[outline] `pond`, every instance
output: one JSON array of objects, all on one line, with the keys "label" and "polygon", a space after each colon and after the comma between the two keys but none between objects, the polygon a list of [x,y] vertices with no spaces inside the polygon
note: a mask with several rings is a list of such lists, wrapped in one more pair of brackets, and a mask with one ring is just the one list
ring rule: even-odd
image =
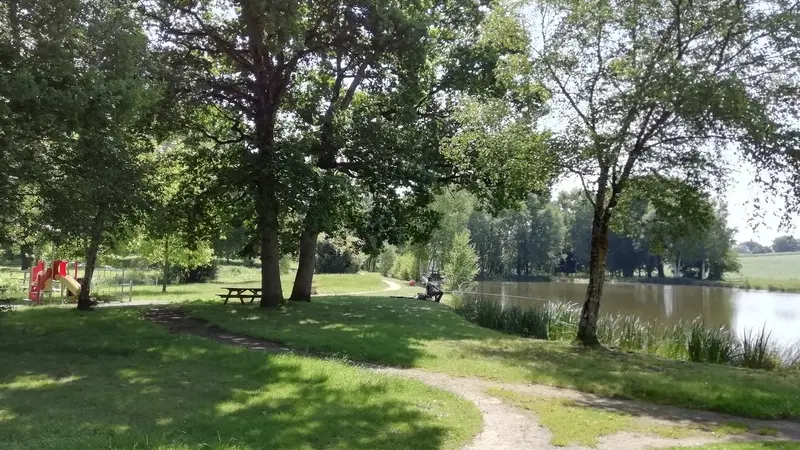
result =
[{"label": "pond", "polygon": [[[783,293],[700,286],[679,286],[629,283],[606,283],[600,310],[602,314],[636,315],[645,320],[673,324],[682,319],[690,321],[701,316],[708,326],[725,326],[737,332],[761,327],[766,324],[776,342],[788,344],[800,341],[800,293]],[[488,299],[493,298],[505,305],[531,306],[549,301],[583,303],[587,285],[578,283],[534,282],[480,282],[476,291]]]}]

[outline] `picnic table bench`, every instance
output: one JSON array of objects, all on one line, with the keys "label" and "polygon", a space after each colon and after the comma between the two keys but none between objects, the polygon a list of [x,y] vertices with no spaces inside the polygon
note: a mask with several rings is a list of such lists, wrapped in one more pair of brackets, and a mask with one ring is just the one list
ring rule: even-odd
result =
[{"label": "picnic table bench", "polygon": [[232,298],[238,298],[243,305],[245,299],[249,299],[251,304],[258,298],[261,298],[261,288],[232,287],[223,287],[222,290],[227,290],[227,294],[216,294],[223,299],[223,304],[227,304],[228,300]]}]

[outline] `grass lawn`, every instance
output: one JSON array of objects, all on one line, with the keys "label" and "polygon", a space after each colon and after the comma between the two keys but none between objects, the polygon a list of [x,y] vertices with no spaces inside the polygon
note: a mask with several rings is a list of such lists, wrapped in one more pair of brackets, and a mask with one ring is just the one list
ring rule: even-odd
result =
[{"label": "grass lawn", "polygon": [[[260,275],[257,269],[240,268],[234,266],[221,271],[216,282],[207,283],[172,285],[168,286],[166,294],[161,292],[161,286],[147,285],[133,287],[133,300],[161,300],[180,301],[209,300],[219,301],[217,294],[226,292],[220,288],[231,286],[254,287],[260,287]],[[315,274],[313,285],[316,289],[318,294],[338,294],[371,291],[379,291],[384,289],[388,286],[382,281],[383,277],[376,273],[360,273],[356,274]],[[289,298],[294,280],[294,272],[281,277],[284,296]]]},{"label": "grass lawn", "polygon": [[140,308],[109,308],[82,314],[73,310],[42,308],[0,316],[0,449],[60,449],[125,448],[170,450],[203,448],[240,450],[270,448],[311,449],[458,448],[481,428],[481,416],[473,404],[417,382],[379,375],[334,361],[323,361],[295,356],[256,353],[189,336],[175,336],[140,318]]},{"label": "grass lawn", "polygon": [[[752,288],[785,291],[800,291],[800,253],[770,253],[772,254],[739,255],[739,261],[742,265],[738,276],[742,279],[736,282]],[[733,281],[738,275],[730,273],[730,277]]]},{"label": "grass lawn", "polygon": [[264,310],[243,306],[196,303],[184,306],[191,314],[213,322],[229,330],[284,342],[292,346],[339,354],[346,357],[397,366],[415,367],[462,376],[476,376],[511,382],[532,382],[574,388],[602,395],[644,400],[655,403],[720,411],[743,416],[762,418],[800,418],[800,375],[732,368],[724,365],[701,364],[659,359],[645,355],[591,351],[561,342],[540,341],[515,337],[473,325],[457,315],[446,305],[412,300],[370,297],[332,297],[315,299],[312,303],[292,304],[280,310]]}]

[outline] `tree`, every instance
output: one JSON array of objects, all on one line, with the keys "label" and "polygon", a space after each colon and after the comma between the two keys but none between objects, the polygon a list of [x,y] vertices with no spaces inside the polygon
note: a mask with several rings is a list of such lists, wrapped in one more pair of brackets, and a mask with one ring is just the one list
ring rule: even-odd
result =
[{"label": "tree", "polygon": [[468,230],[454,235],[448,257],[448,261],[444,267],[444,271],[446,278],[446,288],[449,290],[454,290],[463,292],[471,289],[474,283],[474,279],[478,272],[477,265],[478,259],[474,249],[470,243],[470,238]]},{"label": "tree", "polygon": [[558,203],[565,220],[566,233],[565,240],[565,262],[562,272],[568,273],[583,272],[588,267],[589,263],[591,232],[591,225],[593,214],[592,205],[580,190],[569,192],[563,192],[559,194]]},{"label": "tree", "polygon": [[721,280],[726,272],[737,272],[740,267],[733,246],[733,237],[735,230],[727,226],[727,211],[724,205],[713,211],[712,219],[708,228],[703,232],[692,230],[686,233],[673,244],[670,253],[675,261],[673,267],[676,274],[680,274],[685,277],[691,277],[699,279]]},{"label": "tree", "polygon": [[190,189],[191,180],[187,175],[188,170],[182,157],[183,151],[179,145],[164,145],[150,158],[156,169],[152,179],[153,196],[145,223],[136,243],[136,252],[152,264],[160,264],[162,268],[162,292],[166,292],[172,268],[193,269],[209,263],[213,257],[213,250],[206,240],[198,239],[191,232],[191,227],[187,222],[200,220],[199,216],[186,214],[191,211],[181,194]]},{"label": "tree", "polygon": [[397,254],[396,250],[394,246],[389,245],[385,247],[379,256],[377,267],[379,273],[385,276],[390,276],[393,267],[397,258]]},{"label": "tree", "polygon": [[[352,41],[331,49],[327,57],[300,75],[306,88],[298,91],[297,115],[314,134],[308,157],[317,166],[309,173],[325,182],[309,182],[310,194],[305,211],[304,231],[300,238],[300,263],[291,299],[308,300],[312,275],[310,259],[303,256],[322,230],[332,232],[338,227],[362,227],[369,221],[369,234],[361,236],[374,254],[384,242],[399,233],[425,235],[441,214],[423,215],[427,222],[409,221],[397,216],[385,217],[383,207],[376,211],[388,220],[375,221],[374,211],[349,216],[335,213],[349,209],[332,200],[332,190],[356,186],[367,196],[395,203],[412,203],[420,210],[433,200],[431,193],[450,183],[474,188],[476,192],[496,195],[499,190],[478,188],[501,177],[508,159],[481,159],[461,152],[455,164],[442,158],[439,149],[442,141],[453,137],[458,126],[470,112],[461,106],[466,96],[473,102],[488,99],[503,103],[511,102],[533,114],[542,102],[541,91],[532,86],[527,63],[527,41],[516,17],[499,2],[488,9],[480,2],[437,1],[426,4],[408,2],[368,9],[374,14],[369,27]],[[448,252],[435,253],[436,249],[449,247],[451,237],[434,236],[429,257],[443,261]],[[337,183],[326,181],[343,176],[350,181]],[[538,135],[527,130],[530,141]],[[405,192],[401,197],[394,194],[399,190]],[[361,224],[348,224],[353,218]],[[376,148],[382,149],[377,159]],[[414,228],[410,233],[404,227]]]},{"label": "tree", "polygon": [[[220,147],[230,149],[235,155],[224,168],[231,184],[244,184],[257,218],[258,247],[261,260],[262,291],[261,306],[277,306],[283,299],[280,278],[280,224],[286,197],[292,198],[290,178],[300,163],[295,147],[282,143],[279,118],[297,70],[329,48],[334,40],[347,37],[348,30],[360,30],[358,15],[341,13],[339,2],[304,2],[296,1],[272,3],[244,0],[232,2],[155,0],[144,3],[144,12],[159,32],[160,51],[168,56],[174,75],[171,88],[185,113],[183,124]],[[343,26],[337,19],[341,15],[347,23]],[[216,118],[209,124],[209,116]]]},{"label": "tree", "polygon": [[609,246],[609,227],[616,208],[631,178],[658,172],[679,177],[694,186],[707,186],[725,173],[722,149],[735,149],[760,172],[760,183],[770,192],[783,195],[789,209],[796,209],[800,200],[800,160],[793,150],[800,135],[795,129],[799,80],[793,75],[798,59],[794,6],[782,0],[675,0],[667,2],[645,2],[628,0],[556,1],[536,1],[531,9],[533,46],[542,79],[551,93],[562,124],[551,145],[561,157],[561,166],[582,180],[593,211],[588,285],[577,338],[586,345],[598,345],[597,324]]},{"label": "tree", "polygon": [[800,240],[798,240],[792,236],[787,235],[783,236],[780,236],[774,239],[772,247],[772,250],[777,253],[782,252],[795,252],[800,251]]},{"label": "tree", "polygon": [[47,112],[46,124],[41,119],[30,119],[42,133],[30,148],[46,150],[28,155],[39,169],[32,181],[40,222],[52,239],[65,244],[81,243],[86,259],[85,272],[78,301],[78,309],[89,309],[91,304],[89,296],[97,256],[102,246],[112,246],[131,231],[150,201],[148,179],[151,168],[141,156],[152,150],[151,131],[159,95],[158,84],[151,77],[147,40],[140,23],[128,4],[109,0],[71,0],[62,2],[33,2],[29,8],[17,9],[15,30],[28,37],[17,44],[21,47],[13,72],[3,82],[4,87],[28,82],[27,99],[15,93],[8,107],[16,118],[23,119]]},{"label": "tree", "polygon": [[527,203],[529,213],[531,218],[530,229],[529,260],[530,270],[535,274],[550,275],[555,270],[562,255],[565,234],[565,230],[561,213],[555,204],[543,202],[540,198],[530,198]]},{"label": "tree", "polygon": [[750,240],[740,243],[737,247],[737,249],[740,253],[757,254],[769,253],[773,251],[769,246],[765,246],[755,241]]}]

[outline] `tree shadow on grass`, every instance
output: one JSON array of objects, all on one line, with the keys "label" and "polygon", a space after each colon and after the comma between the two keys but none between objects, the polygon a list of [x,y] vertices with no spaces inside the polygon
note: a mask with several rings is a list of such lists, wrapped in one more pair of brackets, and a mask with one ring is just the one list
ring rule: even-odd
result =
[{"label": "tree shadow on grass", "polygon": [[426,342],[441,340],[457,341],[498,337],[497,333],[477,327],[466,322],[445,305],[420,300],[359,297],[333,297],[314,299],[313,303],[293,303],[279,310],[267,310],[252,306],[198,303],[183,306],[189,314],[215,324],[227,330],[283,343],[298,350],[306,349],[343,356],[355,360],[384,364],[400,367],[412,367],[417,360],[426,356],[425,347]]},{"label": "tree shadow on grass", "polygon": [[[167,448],[225,448],[248,449],[296,448],[441,448],[450,430],[425,409],[426,402],[440,402],[442,398],[425,399],[426,388],[415,383],[371,375],[339,363],[311,360],[289,355],[266,355],[231,348],[189,337],[173,337],[136,317],[138,311],[99,313],[88,319],[62,313],[82,322],[83,329],[59,320],[38,324],[20,320],[3,323],[3,341],[0,348],[0,436],[0,449]],[[45,322],[55,318],[49,313],[40,318]]]},{"label": "tree shadow on grass", "polygon": [[610,397],[623,397],[688,408],[724,411],[732,414],[770,418],[800,417],[800,377],[754,371],[739,370],[726,366],[680,362],[642,355],[610,351],[587,350],[560,342],[544,342],[504,334],[468,323],[445,305],[413,300],[359,297],[330,297],[309,303],[291,304],[281,310],[264,310],[256,307],[204,304],[185,305],[188,312],[232,332],[280,342],[298,350],[306,349],[345,356],[351,359],[401,367],[419,367],[466,376],[482,376],[570,387]]}]

